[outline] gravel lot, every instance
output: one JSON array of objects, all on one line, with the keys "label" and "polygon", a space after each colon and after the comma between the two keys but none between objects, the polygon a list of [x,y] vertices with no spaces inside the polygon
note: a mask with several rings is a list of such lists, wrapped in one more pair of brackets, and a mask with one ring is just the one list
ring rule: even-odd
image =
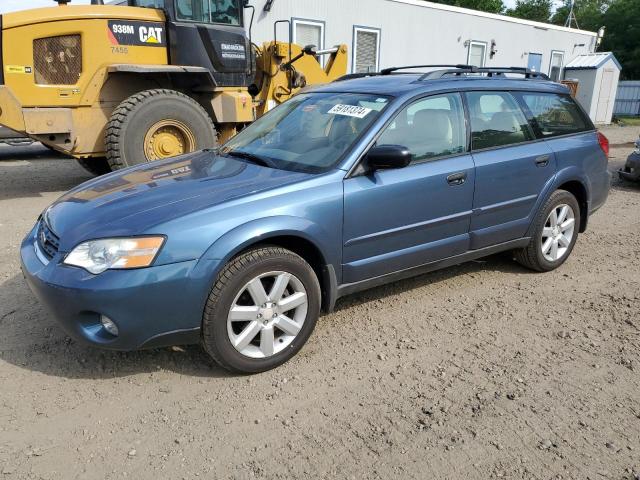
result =
[{"label": "gravel lot", "polygon": [[[18,245],[41,211],[61,193],[90,177],[72,160],[61,159],[39,146],[12,148],[2,146],[0,156],[0,479],[222,478],[403,478],[640,479],[640,186],[614,182],[608,203],[592,218],[588,232],[581,236],[569,262],[550,274],[531,274],[502,254],[342,299],[336,312],[321,319],[313,337],[297,358],[277,370],[253,377],[231,376],[214,366],[198,346],[131,353],[110,353],[79,345],[65,336],[28,290],[19,269]],[[612,144],[611,170],[618,169],[628,155],[639,128],[606,128]]]}]

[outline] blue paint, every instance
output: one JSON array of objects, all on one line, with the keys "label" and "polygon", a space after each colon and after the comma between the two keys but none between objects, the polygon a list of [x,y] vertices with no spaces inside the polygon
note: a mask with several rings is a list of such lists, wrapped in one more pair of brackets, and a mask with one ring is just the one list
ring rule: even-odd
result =
[{"label": "blue paint", "polygon": [[[593,130],[549,139],[536,138],[522,144],[472,151],[470,145],[461,153],[413,164],[403,169],[371,171],[361,168],[361,160],[381,132],[404,107],[423,97],[443,92],[477,90],[537,91],[567,95],[566,87],[551,82],[482,77],[418,81],[416,75],[392,75],[333,83],[315,90],[322,93],[353,92],[384,96],[389,102],[334,166],[318,173],[270,168],[242,159],[205,151],[125,169],[82,184],[57,200],[41,217],[59,238],[59,251],[45,264],[36,256],[37,227],[28,234],[21,246],[22,267],[29,286],[72,336],[100,347],[125,350],[198,341],[204,306],[218,272],[234,255],[256,243],[268,243],[286,235],[314,245],[323,263],[319,266],[329,307],[340,294],[371,284],[371,280],[427,264],[450,264],[452,257],[521,245],[530,233],[532,221],[549,194],[566,182],[578,182],[586,191],[589,214],[605,202],[609,187],[608,164]],[[77,244],[91,239],[163,234],[167,239],[152,267],[129,270],[109,270],[97,275],[61,263]],[[115,320],[121,331],[117,338],[107,335],[98,322],[101,313]],[[447,178],[463,172],[467,177],[462,184],[452,185]],[[549,162],[541,168],[535,160],[548,156]]]}]

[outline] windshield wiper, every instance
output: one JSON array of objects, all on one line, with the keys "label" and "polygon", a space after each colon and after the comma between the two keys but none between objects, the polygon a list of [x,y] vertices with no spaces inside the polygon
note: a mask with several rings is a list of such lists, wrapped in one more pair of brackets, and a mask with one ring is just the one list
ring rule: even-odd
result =
[{"label": "windshield wiper", "polygon": [[270,168],[272,167],[265,159],[257,155],[247,152],[235,150],[231,150],[226,152],[225,151],[225,155],[244,159],[249,161],[252,163],[256,164]]}]

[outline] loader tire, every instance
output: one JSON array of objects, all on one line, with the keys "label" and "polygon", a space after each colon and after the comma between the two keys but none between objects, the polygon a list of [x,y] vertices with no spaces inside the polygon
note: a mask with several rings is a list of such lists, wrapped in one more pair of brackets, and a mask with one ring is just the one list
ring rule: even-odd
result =
[{"label": "loader tire", "polygon": [[211,118],[202,106],[193,99],[179,92],[165,89],[155,89],[141,92],[133,95],[124,101],[115,109],[107,126],[105,142],[108,161],[112,170],[116,170],[163,158],[167,158],[199,150],[216,146],[217,142],[217,134]]},{"label": "loader tire", "polygon": [[111,172],[111,168],[107,159],[103,157],[103,158],[76,159],[79,165],[87,171],[92,174],[96,176],[100,176]]}]

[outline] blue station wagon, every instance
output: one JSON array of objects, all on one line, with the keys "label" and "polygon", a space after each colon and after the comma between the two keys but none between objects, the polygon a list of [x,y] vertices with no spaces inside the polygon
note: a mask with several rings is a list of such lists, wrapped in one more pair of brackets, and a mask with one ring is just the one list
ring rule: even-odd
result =
[{"label": "blue station wagon", "polygon": [[609,190],[608,143],[563,86],[526,70],[457,67],[402,74],[398,68],[367,76],[354,76],[301,94],[267,114],[219,148],[139,165],[89,181],[65,194],[45,210],[21,246],[22,267],[29,286],[71,336],[102,348],[125,350],[198,343],[221,365],[231,371],[254,373],[274,368],[294,356],[310,337],[321,310],[332,311],[338,298],[367,288],[507,250],[524,266],[543,273],[559,267],[569,256],[590,215],[605,203]]}]

